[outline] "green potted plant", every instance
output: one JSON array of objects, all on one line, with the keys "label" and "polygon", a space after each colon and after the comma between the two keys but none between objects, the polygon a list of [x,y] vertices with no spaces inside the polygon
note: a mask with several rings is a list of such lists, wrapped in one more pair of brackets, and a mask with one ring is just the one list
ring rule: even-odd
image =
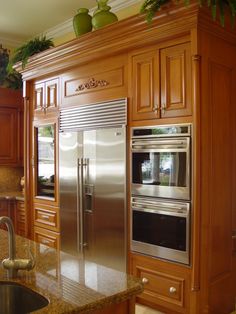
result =
[{"label": "green potted plant", "polygon": [[47,39],[46,36],[42,36],[44,37],[37,37],[29,41],[25,44],[16,49],[14,54],[9,63],[8,69],[11,71],[13,65],[17,63],[18,62],[22,62],[22,68],[24,68],[28,61],[29,57],[35,54],[48,49],[49,48],[54,46],[52,39]]},{"label": "green potted plant", "polygon": [[4,49],[0,43],[0,86],[6,87],[8,88],[17,90],[22,88],[22,81],[21,74],[13,70],[9,73],[8,69],[9,57],[9,50],[5,48]]},{"label": "green potted plant", "polygon": [[[207,5],[211,10],[214,21],[216,18],[216,14],[217,10],[219,10],[220,18],[221,25],[224,26],[225,14],[225,10],[229,10],[231,14],[232,22],[233,23],[235,19],[236,9],[236,0],[209,0],[205,1],[203,0],[199,0],[199,4],[200,6]],[[168,3],[172,2],[172,0],[145,0],[142,5],[140,11],[141,13],[145,13],[146,14],[146,18],[148,22],[151,22],[156,12],[160,10],[162,6]],[[189,0],[184,0],[185,4],[187,5],[189,4]]]}]

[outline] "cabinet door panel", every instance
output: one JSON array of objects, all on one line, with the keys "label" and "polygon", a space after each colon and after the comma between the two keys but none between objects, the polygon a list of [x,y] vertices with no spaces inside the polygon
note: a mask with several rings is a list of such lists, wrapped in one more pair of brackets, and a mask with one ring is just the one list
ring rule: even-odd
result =
[{"label": "cabinet door panel", "polygon": [[132,84],[133,104],[132,119],[134,120],[155,119],[159,117],[159,109],[158,76],[158,54],[157,50],[133,56],[132,59]]},{"label": "cabinet door panel", "polygon": [[44,84],[42,83],[38,84],[36,84],[35,86],[35,90],[34,101],[35,99],[34,108],[36,110],[42,110],[44,102]]},{"label": "cabinet door panel", "polygon": [[56,80],[53,80],[46,82],[45,86],[46,88],[46,102],[47,108],[51,108],[59,106],[58,105],[58,79],[54,79]]},{"label": "cabinet door panel", "polygon": [[161,52],[161,105],[162,111],[161,113],[162,117],[166,117],[185,116],[191,114],[191,66],[190,47],[190,43],[186,43],[162,49]]},{"label": "cabinet door panel", "polygon": [[7,164],[16,163],[17,161],[17,131],[18,133],[17,126],[17,110],[13,108],[14,109],[6,108],[1,108],[0,111],[0,164]]},{"label": "cabinet door panel", "polygon": [[57,106],[58,108],[59,91],[58,87],[59,83],[59,78],[54,78],[56,79],[52,79],[45,81],[35,82],[34,87],[34,114],[37,116],[45,117],[45,114],[50,113],[56,112]]}]

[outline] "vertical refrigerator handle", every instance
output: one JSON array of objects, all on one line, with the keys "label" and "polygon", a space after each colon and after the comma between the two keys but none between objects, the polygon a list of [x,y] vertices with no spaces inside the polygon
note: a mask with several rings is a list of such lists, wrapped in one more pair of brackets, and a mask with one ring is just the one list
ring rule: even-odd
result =
[{"label": "vertical refrigerator handle", "polygon": [[83,184],[83,167],[84,163],[83,162],[83,158],[78,158],[77,176],[78,180],[77,195],[77,218],[78,216],[77,226],[79,231],[78,235],[79,247],[79,251],[83,253],[84,245],[83,246],[84,240],[84,218],[83,197],[84,199],[83,192],[84,191]]}]

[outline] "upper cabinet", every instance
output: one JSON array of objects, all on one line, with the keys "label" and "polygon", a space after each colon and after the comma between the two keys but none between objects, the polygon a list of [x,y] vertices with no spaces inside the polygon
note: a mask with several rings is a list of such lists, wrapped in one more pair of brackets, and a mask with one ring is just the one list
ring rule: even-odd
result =
[{"label": "upper cabinet", "polygon": [[45,114],[56,110],[58,106],[59,98],[59,80],[58,78],[54,78],[49,80],[36,82],[34,85],[34,109],[36,114],[39,113],[43,113]]},{"label": "upper cabinet", "polygon": [[127,97],[127,54],[123,54],[118,56],[110,57],[94,62],[93,61],[72,70],[65,72],[62,76],[62,101],[61,106],[66,106],[66,107],[105,101]]},{"label": "upper cabinet", "polygon": [[11,90],[4,88],[0,88],[0,165],[10,165],[14,166],[23,164],[23,99],[20,91]]},{"label": "upper cabinet", "polygon": [[133,53],[131,55],[131,95],[133,103],[132,110],[132,120],[146,120],[167,117],[178,117],[191,115],[191,67],[190,44],[189,42],[166,46],[168,47],[153,47],[152,50]]}]

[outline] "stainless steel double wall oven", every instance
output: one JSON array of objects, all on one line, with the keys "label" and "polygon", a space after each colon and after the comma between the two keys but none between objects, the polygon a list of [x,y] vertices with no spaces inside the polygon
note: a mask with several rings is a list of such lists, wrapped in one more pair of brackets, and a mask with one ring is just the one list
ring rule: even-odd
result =
[{"label": "stainless steel double wall oven", "polygon": [[133,128],[132,132],[131,153],[132,151],[131,166],[132,190],[132,219],[131,228],[132,236],[131,247],[133,251],[186,264],[189,264],[190,252],[190,222],[191,200],[191,124],[184,124],[182,125],[170,125]]}]

